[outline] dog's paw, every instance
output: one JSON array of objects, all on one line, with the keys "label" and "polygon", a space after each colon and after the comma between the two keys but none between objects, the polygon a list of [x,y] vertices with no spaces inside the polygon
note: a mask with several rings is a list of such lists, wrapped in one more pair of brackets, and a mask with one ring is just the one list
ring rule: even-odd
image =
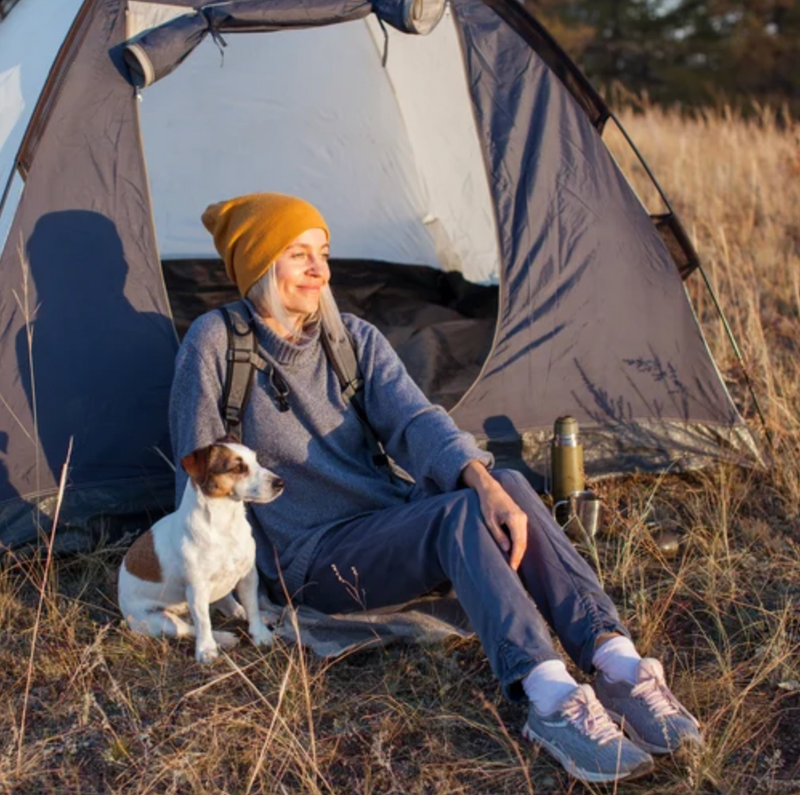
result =
[{"label": "dog's paw", "polygon": [[245,608],[241,604],[237,604],[235,609],[228,614],[229,618],[240,621],[247,621],[247,614]]},{"label": "dog's paw", "polygon": [[205,648],[197,648],[196,650],[195,657],[198,662],[202,664],[210,664],[217,660],[219,655],[218,648],[216,646]]},{"label": "dog's paw", "polygon": [[233,648],[238,645],[239,639],[237,635],[231,632],[223,631],[214,631],[213,636],[220,649],[228,650]]},{"label": "dog's paw", "polygon": [[244,608],[231,594],[213,603],[212,607],[228,619],[241,620],[246,620],[247,616]]},{"label": "dog's paw", "polygon": [[267,627],[262,624],[259,627],[251,629],[251,638],[254,644],[262,647],[271,646],[273,642],[273,634]]}]

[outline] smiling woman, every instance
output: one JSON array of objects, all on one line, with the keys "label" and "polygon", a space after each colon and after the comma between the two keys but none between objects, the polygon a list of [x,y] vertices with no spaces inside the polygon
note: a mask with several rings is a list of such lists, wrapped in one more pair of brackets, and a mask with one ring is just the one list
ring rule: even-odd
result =
[{"label": "smiling woman", "polygon": [[330,271],[328,262],[330,250],[328,226],[315,207],[299,199],[275,193],[244,196],[210,206],[203,215],[203,223],[213,236],[215,244],[225,263],[226,271],[270,329],[280,337],[296,342],[303,337],[304,330],[322,319],[330,330],[340,337],[344,336],[341,319],[329,287]]},{"label": "smiling woman", "polygon": [[301,338],[305,327],[318,319],[322,319],[329,329],[342,336],[341,321],[329,288],[330,277],[328,236],[325,230],[317,228],[308,230],[295,239],[269,270],[248,290],[247,297],[263,317],[270,328],[281,336],[297,339]]},{"label": "smiling woman", "polygon": [[[257,563],[266,595],[279,605],[293,601],[330,614],[400,605],[451,583],[509,698],[531,701],[523,735],[544,745],[573,775],[588,781],[610,781],[643,775],[653,768],[651,753],[667,753],[701,740],[697,721],[680,705],[666,686],[660,662],[641,659],[590,566],[580,557],[524,477],[516,471],[493,469],[494,459],[440,407],[432,404],[415,384],[386,338],[371,324],[351,314],[340,316],[329,291],[329,227],[315,207],[297,198],[274,193],[249,195],[210,206],[202,219],[251,314],[255,350],[242,351],[259,371],[241,414],[241,433],[262,464],[280,475],[286,487],[282,498],[252,508]],[[227,328],[220,312],[212,311],[194,321],[179,351],[170,403],[170,425],[176,461],[224,434],[223,379],[230,356]],[[342,385],[327,352],[329,329],[325,312],[344,329],[355,354],[360,377]],[[551,642],[551,628],[575,663],[588,673],[598,668],[597,696],[589,685],[578,686]],[[373,454],[370,433],[411,478],[401,477]],[[611,718],[611,709],[637,742],[626,740]],[[178,494],[186,488],[186,474],[178,468]],[[345,581],[340,572],[353,573],[354,582]],[[360,400],[344,398],[352,390]]]},{"label": "smiling woman", "polygon": [[[327,286],[330,279],[328,260],[330,247],[325,229],[310,229],[298,237],[275,262],[271,270],[275,275],[278,297],[292,326],[285,330],[292,331],[297,328],[301,328],[305,319],[316,314],[320,307],[320,296],[323,288]],[[270,325],[278,334],[282,331],[273,324]]]}]

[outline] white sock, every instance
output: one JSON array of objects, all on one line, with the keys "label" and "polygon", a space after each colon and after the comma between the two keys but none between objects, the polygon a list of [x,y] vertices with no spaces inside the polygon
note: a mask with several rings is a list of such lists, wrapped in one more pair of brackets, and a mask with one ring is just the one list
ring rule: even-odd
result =
[{"label": "white sock", "polygon": [[568,672],[563,661],[559,660],[547,660],[535,666],[531,672],[521,681],[527,696],[541,715],[548,715],[555,711],[558,707],[578,684]]},{"label": "white sock", "polygon": [[595,650],[592,660],[593,665],[605,675],[611,681],[625,681],[631,684],[635,684],[638,664],[642,659],[629,638],[620,635],[612,638],[605,642]]}]

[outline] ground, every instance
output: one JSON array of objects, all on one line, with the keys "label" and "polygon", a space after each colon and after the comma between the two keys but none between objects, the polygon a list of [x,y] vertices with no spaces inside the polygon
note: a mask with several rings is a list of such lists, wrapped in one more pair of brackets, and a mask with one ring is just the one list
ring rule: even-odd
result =
[{"label": "ground", "polygon": [[[520,740],[524,708],[504,701],[476,640],[459,640],[424,649],[416,646],[364,649],[327,664],[294,645],[259,651],[246,642],[210,668],[195,664],[191,643],[159,641],[135,636],[123,626],[114,599],[113,579],[123,551],[106,545],[92,554],[48,562],[43,549],[36,558],[6,554],[0,567],[0,793],[38,793],[550,793],[604,791],[627,793],[800,793],[800,247],[800,126],[763,108],[747,121],[723,110],[690,117],[643,106],[621,110],[621,116],[681,214],[737,336],[764,415],[763,427],[737,361],[700,278],[686,283],[718,367],[768,459],[764,468],[721,467],[686,476],[639,477],[593,484],[606,503],[605,533],[589,556],[643,652],[660,657],[677,696],[701,718],[708,744],[701,754],[660,760],[653,776],[614,788],[590,788],[570,780],[554,763]],[[654,200],[643,171],[618,141],[610,141],[617,158],[646,203]],[[653,536],[664,527],[679,533],[678,556],[664,557]]]}]

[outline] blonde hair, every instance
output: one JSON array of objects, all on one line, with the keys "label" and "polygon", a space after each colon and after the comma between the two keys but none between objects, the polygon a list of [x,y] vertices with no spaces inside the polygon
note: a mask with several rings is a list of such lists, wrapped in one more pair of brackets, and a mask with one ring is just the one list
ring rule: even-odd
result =
[{"label": "blonde hair", "polygon": [[251,286],[246,295],[260,315],[273,318],[290,332],[288,339],[292,342],[300,342],[306,335],[306,329],[321,321],[326,330],[338,339],[343,338],[346,334],[339,310],[329,286],[325,284],[320,293],[320,301],[318,310],[304,316],[298,325],[293,325],[280,298],[277,277],[277,270],[273,265]]}]

